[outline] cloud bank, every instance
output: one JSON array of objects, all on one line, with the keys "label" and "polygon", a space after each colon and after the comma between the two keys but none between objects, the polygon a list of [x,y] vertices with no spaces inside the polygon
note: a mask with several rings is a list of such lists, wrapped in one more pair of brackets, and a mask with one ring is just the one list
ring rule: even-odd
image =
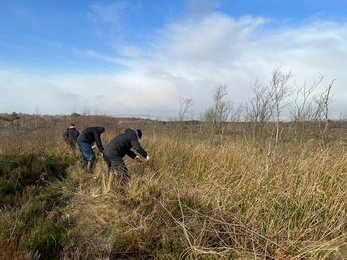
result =
[{"label": "cloud bank", "polygon": [[103,37],[109,33],[109,44],[114,51],[103,52],[99,49],[82,49],[78,46],[62,46],[72,51],[69,55],[82,57],[90,67],[95,66],[95,72],[91,69],[72,71],[60,69],[35,69],[1,65],[0,70],[1,99],[0,112],[13,112],[34,113],[38,110],[43,114],[60,114],[83,113],[87,110],[91,113],[113,115],[127,114],[131,115],[142,114],[161,117],[177,116],[179,109],[179,97],[190,98],[195,102],[192,108],[194,114],[197,118],[212,102],[213,89],[219,85],[227,85],[228,99],[236,105],[246,103],[252,96],[251,84],[256,80],[265,85],[269,83],[272,71],[280,67],[284,73],[291,71],[294,76],[288,83],[292,86],[296,85],[310,84],[321,75],[326,76],[316,90],[319,95],[336,78],[331,92],[336,101],[332,106],[334,114],[344,113],[347,96],[345,85],[347,78],[345,71],[347,64],[347,23],[330,20],[322,20],[311,17],[299,25],[295,25],[265,17],[255,16],[243,16],[236,18],[221,12],[214,11],[215,6],[210,6],[195,15],[183,15],[167,22],[163,26],[152,29],[141,43],[122,41],[121,36],[124,32],[121,24],[123,11],[128,8],[137,9],[123,3],[106,6],[98,5],[91,5],[87,16]]}]

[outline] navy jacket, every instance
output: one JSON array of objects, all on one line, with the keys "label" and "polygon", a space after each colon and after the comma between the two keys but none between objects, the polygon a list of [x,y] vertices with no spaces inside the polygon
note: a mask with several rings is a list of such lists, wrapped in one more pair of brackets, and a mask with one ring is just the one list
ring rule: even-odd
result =
[{"label": "navy jacket", "polygon": [[64,133],[63,132],[63,137],[65,137],[68,142],[76,142],[78,137],[80,133],[79,132],[76,128],[72,127],[69,128],[68,127]]},{"label": "navy jacket", "polygon": [[102,153],[104,149],[102,143],[101,139],[101,135],[105,130],[105,128],[103,127],[88,127],[82,131],[78,137],[77,142],[82,142],[87,143],[91,145],[95,142],[100,152]]},{"label": "navy jacket", "polygon": [[136,130],[132,129],[133,128],[129,128],[125,130],[125,132],[117,136],[110,141],[105,147],[104,151],[104,155],[107,154],[107,155],[116,158],[121,158],[127,155],[132,158],[135,159],[136,155],[130,148],[134,148],[139,154],[145,158],[147,157],[147,152],[143,149],[138,140]]}]

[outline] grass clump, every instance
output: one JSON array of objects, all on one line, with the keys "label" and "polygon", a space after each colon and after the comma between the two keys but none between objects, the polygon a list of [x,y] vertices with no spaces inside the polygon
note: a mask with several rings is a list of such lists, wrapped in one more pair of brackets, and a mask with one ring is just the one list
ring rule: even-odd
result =
[{"label": "grass clump", "polygon": [[59,259],[59,255],[62,248],[62,241],[68,224],[61,215],[60,211],[60,207],[64,207],[68,199],[66,195],[52,183],[61,181],[67,175],[67,168],[73,160],[68,158],[45,157],[33,154],[27,155],[1,155],[0,160],[0,193],[1,211],[0,226],[2,239],[8,243],[17,246],[8,248],[16,249],[19,252],[28,252],[22,254],[32,257],[35,255],[43,259]]}]

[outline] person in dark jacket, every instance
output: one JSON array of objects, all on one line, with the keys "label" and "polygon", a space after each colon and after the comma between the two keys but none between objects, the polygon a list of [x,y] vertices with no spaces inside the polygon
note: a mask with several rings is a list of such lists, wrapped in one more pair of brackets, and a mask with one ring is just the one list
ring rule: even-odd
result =
[{"label": "person in dark jacket", "polygon": [[65,132],[62,134],[66,142],[67,143],[68,143],[73,150],[75,149],[77,141],[77,139],[80,133],[79,132],[75,127],[74,124],[71,123],[69,127],[70,128],[67,128]]},{"label": "person in dark jacket", "polygon": [[123,159],[124,156],[127,155],[133,159],[140,158],[130,149],[134,148],[142,157],[146,158],[146,160],[151,160],[147,153],[142,147],[138,141],[142,136],[141,130],[136,130],[132,128],[127,128],[123,134],[118,135],[114,138],[106,145],[104,150],[103,155],[108,167],[108,173],[113,173],[114,170],[120,175],[121,179],[121,183],[123,186],[127,184],[129,177],[128,170]]},{"label": "person in dark jacket", "polygon": [[83,130],[78,137],[77,142],[83,158],[87,166],[87,172],[90,173],[92,172],[93,165],[95,161],[96,157],[94,150],[97,147],[102,154],[104,149],[101,139],[101,134],[105,132],[105,127],[103,126],[98,126],[96,127],[89,127]]}]

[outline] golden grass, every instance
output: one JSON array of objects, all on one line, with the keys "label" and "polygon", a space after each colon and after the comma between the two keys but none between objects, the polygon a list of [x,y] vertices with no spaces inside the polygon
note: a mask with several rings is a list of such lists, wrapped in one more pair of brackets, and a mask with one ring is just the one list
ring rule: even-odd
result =
[{"label": "golden grass", "polygon": [[[98,258],[123,259],[303,259],[347,259],[346,241],[347,161],[344,144],[337,140],[323,147],[317,142],[297,146],[290,142],[281,142],[275,146],[270,140],[254,143],[240,137],[230,136],[225,137],[223,147],[205,144],[202,140],[181,137],[177,139],[156,131],[154,135],[149,135],[140,141],[150,155],[155,166],[154,170],[147,169],[131,158],[124,158],[132,175],[129,185],[124,193],[120,192],[119,185],[106,174],[106,166],[99,152],[95,170],[92,175],[85,173],[82,162],[71,166],[66,180],[51,185],[58,186],[71,196],[67,206],[61,209],[61,216],[67,219],[71,224],[66,233],[66,242],[63,253],[64,259],[94,259]],[[46,143],[39,149],[56,155],[63,154],[74,156],[63,143],[56,139],[49,150]],[[113,133],[106,133],[103,138],[105,144],[113,138]]]},{"label": "golden grass", "polygon": [[346,159],[339,149],[297,150],[289,145],[284,145],[274,151],[270,160],[267,152],[261,151],[254,147],[246,147],[242,140],[230,140],[221,148],[209,147],[203,144],[180,141],[180,147],[175,146],[175,141],[164,136],[142,142],[144,146],[151,153],[156,169],[152,172],[133,161],[127,160],[129,169],[133,174],[125,195],[120,193],[114,183],[110,190],[105,189],[102,179],[108,179],[104,162],[99,161],[93,177],[83,179],[83,187],[76,193],[73,202],[76,208],[70,214],[74,219],[74,233],[91,248],[111,252],[116,247],[128,257],[135,257],[139,252],[146,253],[153,252],[148,246],[158,247],[164,252],[171,245],[174,256],[187,259],[217,259],[235,257],[287,259],[343,259],[346,255],[346,171]]}]

